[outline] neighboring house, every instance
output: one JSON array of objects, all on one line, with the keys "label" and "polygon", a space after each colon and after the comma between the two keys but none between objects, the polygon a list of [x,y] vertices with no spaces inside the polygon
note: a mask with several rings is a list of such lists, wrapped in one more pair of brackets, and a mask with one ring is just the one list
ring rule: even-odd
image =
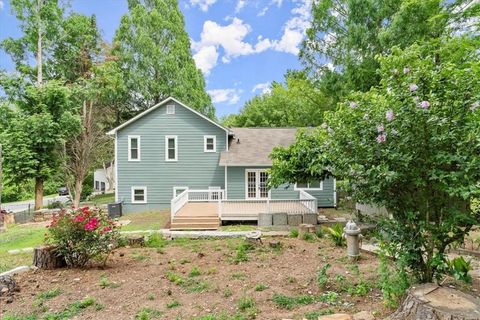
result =
[{"label": "neighboring house", "polygon": [[103,168],[96,169],[94,172],[94,191],[98,193],[98,192],[102,192],[102,193],[114,190],[115,186],[115,168],[111,162]]},{"label": "neighboring house", "polygon": [[[180,211],[188,209],[190,204],[198,203],[197,207],[190,207],[194,215],[210,215],[213,209],[222,220],[255,220],[262,211],[302,211],[308,206],[308,210],[316,213],[316,207],[336,207],[335,179],[331,178],[322,181],[293,185],[287,185],[271,190],[266,189],[267,169],[271,167],[270,153],[275,146],[287,146],[294,141],[297,128],[226,128],[173,98],[169,98],[141,113],[108,133],[115,136],[116,200],[123,202],[123,212],[134,212],[171,207],[172,219],[182,215]],[[198,207],[200,202],[210,202],[210,209]]]}]

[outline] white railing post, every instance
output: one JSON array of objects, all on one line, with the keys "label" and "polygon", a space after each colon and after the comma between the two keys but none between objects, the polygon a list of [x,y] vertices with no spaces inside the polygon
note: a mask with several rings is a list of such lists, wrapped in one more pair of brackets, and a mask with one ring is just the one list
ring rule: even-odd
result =
[{"label": "white railing post", "polygon": [[267,213],[270,213],[270,200],[271,199],[267,198],[267,203],[266,201],[267,207]]}]

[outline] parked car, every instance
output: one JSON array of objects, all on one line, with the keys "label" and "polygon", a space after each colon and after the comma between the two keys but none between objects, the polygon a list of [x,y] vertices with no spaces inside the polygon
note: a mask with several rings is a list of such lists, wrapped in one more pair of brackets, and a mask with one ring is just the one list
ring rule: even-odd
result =
[{"label": "parked car", "polygon": [[68,188],[64,186],[62,188],[61,186],[58,190],[59,197],[60,196],[64,196],[69,195]]}]

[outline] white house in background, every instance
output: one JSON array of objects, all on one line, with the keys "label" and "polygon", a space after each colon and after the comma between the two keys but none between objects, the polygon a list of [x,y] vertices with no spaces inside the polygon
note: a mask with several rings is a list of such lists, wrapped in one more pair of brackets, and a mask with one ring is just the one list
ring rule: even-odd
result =
[{"label": "white house in background", "polygon": [[94,170],[94,192],[106,192],[113,191],[115,187],[115,172],[113,162],[105,165],[105,167]]}]

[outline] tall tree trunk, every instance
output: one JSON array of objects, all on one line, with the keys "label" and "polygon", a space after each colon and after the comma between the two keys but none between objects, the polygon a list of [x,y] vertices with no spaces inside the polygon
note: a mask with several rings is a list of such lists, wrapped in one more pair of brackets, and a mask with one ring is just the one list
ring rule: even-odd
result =
[{"label": "tall tree trunk", "polygon": [[83,184],[83,179],[79,178],[80,179],[75,179],[75,194],[73,202],[73,206],[76,208],[78,208],[80,203],[81,197],[81,195],[83,187],[82,182]]},{"label": "tall tree trunk", "polygon": [[42,208],[43,206],[43,178],[37,177],[35,179],[35,201],[34,210],[38,210]]}]

